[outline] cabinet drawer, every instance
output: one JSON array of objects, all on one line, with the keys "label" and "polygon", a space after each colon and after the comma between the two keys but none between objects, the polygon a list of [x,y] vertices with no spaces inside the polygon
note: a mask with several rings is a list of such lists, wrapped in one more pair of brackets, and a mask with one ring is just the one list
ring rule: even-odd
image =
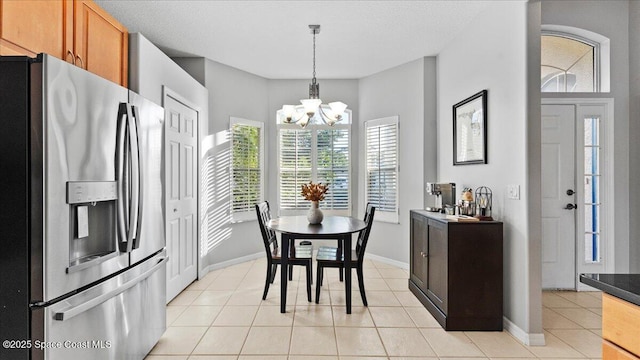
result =
[{"label": "cabinet drawer", "polygon": [[635,305],[608,294],[603,294],[603,300],[602,304],[603,316],[602,333],[604,339],[616,344],[621,347],[634,354],[640,354],[640,325],[640,306]]},{"label": "cabinet drawer", "polygon": [[630,353],[610,342],[603,339],[602,350],[602,360],[640,360],[640,358]]}]

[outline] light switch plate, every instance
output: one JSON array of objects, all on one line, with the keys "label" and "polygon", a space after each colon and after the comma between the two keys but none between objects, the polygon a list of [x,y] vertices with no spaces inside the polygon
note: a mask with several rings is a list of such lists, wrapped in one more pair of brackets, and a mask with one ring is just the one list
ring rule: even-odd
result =
[{"label": "light switch plate", "polygon": [[519,185],[515,185],[511,184],[513,185],[507,185],[507,193],[508,199],[519,200],[520,198],[520,189]]}]

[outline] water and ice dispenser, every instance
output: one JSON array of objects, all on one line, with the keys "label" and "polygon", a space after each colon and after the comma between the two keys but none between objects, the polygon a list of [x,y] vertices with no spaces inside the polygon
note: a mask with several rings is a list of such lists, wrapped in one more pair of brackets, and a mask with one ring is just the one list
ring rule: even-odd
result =
[{"label": "water and ice dispenser", "polygon": [[116,213],[117,181],[79,181],[77,182],[67,182],[67,202],[70,206],[69,211],[70,226],[69,237],[69,266],[67,271],[71,272],[83,269],[94,264],[116,256],[118,251],[116,231]]}]

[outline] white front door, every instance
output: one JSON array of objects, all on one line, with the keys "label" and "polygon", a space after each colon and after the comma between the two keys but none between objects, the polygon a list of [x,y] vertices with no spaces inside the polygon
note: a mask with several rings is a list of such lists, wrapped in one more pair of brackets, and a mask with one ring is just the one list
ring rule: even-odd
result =
[{"label": "white front door", "polygon": [[198,113],[194,110],[168,93],[164,96],[165,120],[165,163],[166,179],[165,184],[166,214],[165,218],[166,228],[167,251],[169,258],[167,265],[167,303],[197,278],[197,182],[197,145]]},{"label": "white front door", "polygon": [[576,289],[576,268],[575,262],[576,240],[576,207],[575,154],[575,123],[576,113],[574,105],[542,105],[542,167],[541,171],[542,185],[542,287],[546,289]]}]

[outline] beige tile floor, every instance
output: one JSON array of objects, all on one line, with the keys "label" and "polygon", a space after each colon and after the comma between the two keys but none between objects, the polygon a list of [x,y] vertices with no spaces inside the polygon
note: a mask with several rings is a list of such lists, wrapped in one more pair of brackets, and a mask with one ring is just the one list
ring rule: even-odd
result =
[{"label": "beige tile floor", "polygon": [[543,324],[547,345],[542,347],[526,347],[506,332],[445,332],[407,288],[408,271],[375,261],[367,261],[365,267],[365,280],[369,306],[363,307],[358,291],[352,293],[353,306],[352,315],[345,315],[344,285],[338,281],[337,270],[327,269],[319,305],[307,302],[304,279],[300,280],[301,269],[295,266],[294,279],[289,285],[286,315],[279,312],[279,272],[266,300],[261,301],[266,265],[265,260],[254,260],[209,273],[201,280],[193,283],[167,306],[167,330],[146,360],[221,360],[234,359],[297,360],[436,359],[459,360],[498,359],[598,359],[601,355],[601,298],[598,292],[543,292]]}]

